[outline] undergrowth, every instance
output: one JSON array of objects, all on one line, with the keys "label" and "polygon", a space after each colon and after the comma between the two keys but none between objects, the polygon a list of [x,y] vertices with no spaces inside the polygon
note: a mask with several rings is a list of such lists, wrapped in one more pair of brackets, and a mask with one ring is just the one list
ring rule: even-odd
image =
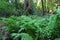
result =
[{"label": "undergrowth", "polygon": [[[20,39],[20,40],[56,40],[56,38],[60,38],[60,36],[59,36],[60,34],[59,34],[60,33],[60,21],[59,20],[60,20],[60,17],[58,15],[52,15],[50,17],[44,17],[42,18],[42,17],[38,17],[38,16],[19,16],[19,17],[12,16],[8,18],[2,18],[2,21],[4,21],[6,23],[6,30],[9,32],[13,40],[19,40]],[[59,35],[58,34],[59,34]]]}]

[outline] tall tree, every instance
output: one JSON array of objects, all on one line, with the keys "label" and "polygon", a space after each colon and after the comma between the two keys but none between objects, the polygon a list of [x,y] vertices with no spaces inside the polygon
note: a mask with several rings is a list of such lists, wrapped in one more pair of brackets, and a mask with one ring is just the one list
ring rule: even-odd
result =
[{"label": "tall tree", "polygon": [[24,0],[24,10],[28,10],[29,13],[32,14],[32,0]]},{"label": "tall tree", "polygon": [[30,0],[29,1],[29,13],[33,14],[31,13],[33,12],[32,5],[33,3],[32,2],[34,1]]},{"label": "tall tree", "polygon": [[43,14],[41,15],[44,15],[44,11],[45,13],[44,8],[44,0],[41,0],[42,4],[42,12]]},{"label": "tall tree", "polygon": [[28,6],[28,4],[27,0],[24,0],[24,9],[25,11]]}]

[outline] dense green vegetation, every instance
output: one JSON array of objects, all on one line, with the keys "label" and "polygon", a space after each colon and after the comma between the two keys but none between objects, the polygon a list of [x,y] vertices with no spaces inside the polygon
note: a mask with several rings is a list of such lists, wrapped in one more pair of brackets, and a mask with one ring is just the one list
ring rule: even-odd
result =
[{"label": "dense green vegetation", "polygon": [[14,15],[18,14],[18,13],[15,7],[11,6],[8,2],[2,1],[0,1],[0,16],[6,16],[4,17],[9,16],[10,16],[14,14]]},{"label": "dense green vegetation", "polygon": [[60,17],[57,15],[50,15],[50,17],[47,16],[45,17],[31,16],[20,16],[18,17],[12,16],[8,18],[2,18],[2,22],[3,20],[6,24],[6,29],[10,34],[12,36],[9,36],[13,38],[11,39],[18,40],[20,37],[21,39],[22,40],[55,40],[55,39],[60,37],[60,21],[59,23]]},{"label": "dense green vegetation", "polygon": [[60,40],[60,4],[59,3],[60,1],[55,0],[51,1],[53,0],[50,1],[50,0],[45,1],[47,0],[42,1],[44,0],[23,0],[25,1],[21,0],[0,0],[0,40]]}]

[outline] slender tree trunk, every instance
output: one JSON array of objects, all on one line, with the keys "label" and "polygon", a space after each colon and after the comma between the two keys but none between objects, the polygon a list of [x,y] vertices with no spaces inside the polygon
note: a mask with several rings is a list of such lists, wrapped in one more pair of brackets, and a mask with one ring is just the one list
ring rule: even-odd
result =
[{"label": "slender tree trunk", "polygon": [[32,0],[24,0],[24,8],[25,12],[27,10],[31,15],[32,13]]},{"label": "slender tree trunk", "polygon": [[29,0],[29,13],[32,14],[33,13],[32,4],[32,0]]},{"label": "slender tree trunk", "polygon": [[41,15],[44,15],[44,5],[43,0],[41,0],[42,4],[42,12],[43,14]]},{"label": "slender tree trunk", "polygon": [[26,10],[28,5],[27,0],[24,0],[24,10]]}]

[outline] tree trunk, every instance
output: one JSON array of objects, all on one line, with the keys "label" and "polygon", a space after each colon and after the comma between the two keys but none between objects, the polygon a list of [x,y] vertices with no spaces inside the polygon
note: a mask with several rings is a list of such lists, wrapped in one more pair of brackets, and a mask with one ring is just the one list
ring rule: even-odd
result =
[{"label": "tree trunk", "polygon": [[24,8],[25,12],[27,10],[31,15],[32,13],[32,0],[24,0]]},{"label": "tree trunk", "polygon": [[41,0],[42,4],[42,12],[43,14],[41,15],[44,15],[44,5],[43,0]]},{"label": "tree trunk", "polygon": [[24,0],[24,10],[26,10],[28,5],[27,0]]},{"label": "tree trunk", "polygon": [[32,14],[33,13],[32,4],[32,0],[29,0],[29,13]]}]

